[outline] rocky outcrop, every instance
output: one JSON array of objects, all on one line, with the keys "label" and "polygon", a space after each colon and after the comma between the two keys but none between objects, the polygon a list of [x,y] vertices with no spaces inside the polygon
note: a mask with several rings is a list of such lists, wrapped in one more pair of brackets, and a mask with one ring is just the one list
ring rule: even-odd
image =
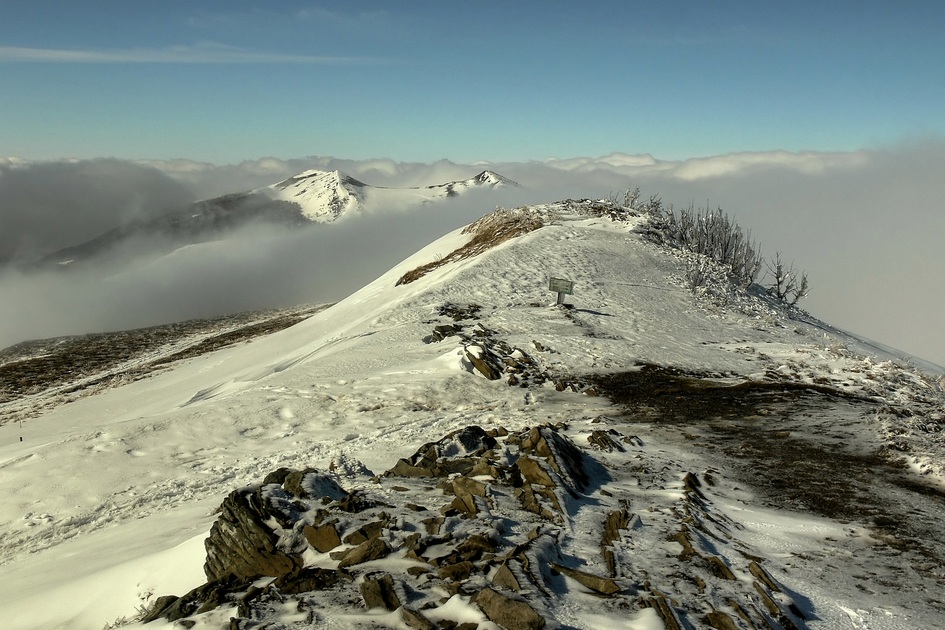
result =
[{"label": "rocky outcrop", "polygon": [[522,599],[487,587],[478,592],[473,600],[483,611],[490,620],[508,630],[540,630],[545,627],[546,621],[531,605]]},{"label": "rocky outcrop", "polygon": [[389,574],[385,574],[377,577],[365,577],[360,587],[360,592],[367,608],[383,608],[389,610],[395,610],[401,607],[401,599],[396,591],[393,578]]},{"label": "rocky outcrop", "polygon": [[278,538],[266,523],[270,516],[265,505],[265,498],[257,492],[248,490],[235,490],[225,499],[220,509],[221,515],[214,524],[205,543],[207,554],[204,571],[209,581],[218,580],[230,575],[237,577],[280,576],[301,566],[301,561],[278,549]]},{"label": "rocky outcrop", "polygon": [[[646,514],[668,520],[648,545],[679,544],[676,568],[657,586],[658,575],[635,576],[636,537],[649,527],[630,509],[631,495],[620,496],[619,484],[604,490],[612,471],[635,462],[643,446],[611,429],[592,432],[599,443],[585,451],[569,436],[567,425],[544,425],[513,432],[469,426],[426,444],[379,477],[362,480],[362,489],[347,491],[332,476],[311,468],[273,470],[260,485],[234,491],[225,499],[207,542],[207,582],[181,597],[159,597],[142,620],[164,619],[190,625],[197,616],[225,605],[232,608],[230,628],[254,628],[285,615],[316,626],[326,606],[348,613],[352,605],[361,607],[376,623],[427,630],[465,627],[446,603],[453,600],[477,607],[482,617],[508,630],[537,630],[552,624],[562,592],[577,591],[598,598],[613,615],[650,607],[668,629],[690,627],[695,619],[707,627],[803,627],[801,613],[755,556],[747,561],[743,545],[725,558],[720,552],[731,530],[719,530],[720,516],[710,514],[711,498],[698,475],[687,472],[662,478],[672,485],[659,494],[679,496],[669,508]],[[679,582],[689,585],[675,596],[666,592]],[[695,593],[704,598],[704,605],[684,601]],[[612,441],[623,448],[597,448]],[[606,468],[597,457],[611,458]]]},{"label": "rocky outcrop", "polygon": [[384,475],[389,476],[412,477],[443,477],[457,473],[463,475],[470,473],[478,462],[477,460],[497,445],[496,438],[477,426],[471,426],[451,433],[438,441],[425,444],[411,457],[399,460],[396,465]]}]

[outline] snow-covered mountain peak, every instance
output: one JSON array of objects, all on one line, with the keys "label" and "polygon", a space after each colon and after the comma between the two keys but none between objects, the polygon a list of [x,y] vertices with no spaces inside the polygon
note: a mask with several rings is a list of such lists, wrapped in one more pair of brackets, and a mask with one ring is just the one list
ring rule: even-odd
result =
[{"label": "snow-covered mountain peak", "polygon": [[500,186],[508,186],[519,187],[519,184],[491,170],[484,170],[473,179],[480,185]]},{"label": "snow-covered mountain peak", "polygon": [[346,213],[361,211],[366,185],[338,170],[326,171],[311,169],[270,186],[252,191],[263,194],[275,200],[285,201],[297,204],[306,218],[316,222],[328,222],[336,220]]},{"label": "snow-covered mountain peak", "polygon": [[297,204],[305,217],[313,221],[323,223],[335,221],[350,213],[398,209],[425,204],[456,196],[473,189],[490,190],[499,187],[520,187],[517,183],[493,171],[485,170],[468,179],[420,187],[373,186],[358,180],[339,170],[326,171],[311,169],[272,185],[253,191],[275,199]]}]

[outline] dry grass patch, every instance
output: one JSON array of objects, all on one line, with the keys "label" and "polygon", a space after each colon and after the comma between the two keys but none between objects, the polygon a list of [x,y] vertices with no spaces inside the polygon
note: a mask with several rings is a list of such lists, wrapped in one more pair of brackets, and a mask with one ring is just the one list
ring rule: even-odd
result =
[{"label": "dry grass patch", "polygon": [[524,208],[507,209],[499,208],[466,227],[462,233],[473,235],[468,242],[445,256],[420,266],[406,273],[397,281],[396,286],[409,283],[444,265],[478,255],[506,241],[538,229],[545,224],[537,212]]}]

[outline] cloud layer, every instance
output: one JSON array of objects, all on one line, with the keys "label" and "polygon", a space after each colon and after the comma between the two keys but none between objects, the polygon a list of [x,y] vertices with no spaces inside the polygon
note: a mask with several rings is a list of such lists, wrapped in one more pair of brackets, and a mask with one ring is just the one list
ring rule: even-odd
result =
[{"label": "cloud layer", "polygon": [[153,167],[111,159],[53,162],[29,164],[13,160],[0,160],[0,260],[34,259],[49,252],[93,238],[114,227],[140,219],[148,219],[185,206],[196,198],[190,185]]},{"label": "cloud layer", "polygon": [[371,62],[365,58],[329,56],[295,55],[252,51],[212,43],[192,46],[176,46],[165,48],[103,49],[60,49],[0,46],[0,62],[63,63],[75,63],[98,64],[118,63],[228,64],[266,63],[281,64],[291,63],[300,64],[345,64]]},{"label": "cloud layer", "polygon": [[[323,157],[286,160],[272,158],[221,166],[182,160],[133,164],[115,161],[27,164],[0,161],[0,192],[14,203],[4,205],[0,252],[57,246],[82,233],[91,236],[111,221],[151,215],[180,202],[268,185],[309,168],[338,169],[372,185],[419,186],[466,178],[487,167],[524,185],[499,200],[490,197],[442,206],[444,212],[365,217],[321,234],[246,233],[239,242],[193,247],[140,269],[108,274],[108,281],[97,282],[85,309],[82,292],[61,285],[56,277],[0,276],[4,300],[0,346],[33,336],[119,327],[242,309],[339,299],[442,233],[471,221],[496,206],[606,195],[639,185],[644,195],[659,194],[666,204],[720,207],[756,236],[767,256],[778,252],[808,272],[813,292],[801,305],[830,323],[941,364],[945,363],[945,342],[940,323],[945,307],[945,256],[943,252],[945,181],[937,170],[945,160],[945,141],[935,139],[879,149],[844,153],[792,152],[742,153],[672,162],[645,155],[614,155],[506,164],[407,163],[386,159],[354,161]],[[83,327],[68,329],[81,317]]]}]

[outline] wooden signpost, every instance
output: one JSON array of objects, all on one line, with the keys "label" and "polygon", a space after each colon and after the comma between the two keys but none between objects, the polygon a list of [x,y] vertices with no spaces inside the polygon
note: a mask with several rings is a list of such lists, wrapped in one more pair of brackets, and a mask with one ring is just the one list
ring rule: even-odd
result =
[{"label": "wooden signpost", "polygon": [[564,304],[564,295],[573,295],[573,281],[551,277],[549,283],[549,290],[557,293],[557,300],[556,304],[559,305]]}]

